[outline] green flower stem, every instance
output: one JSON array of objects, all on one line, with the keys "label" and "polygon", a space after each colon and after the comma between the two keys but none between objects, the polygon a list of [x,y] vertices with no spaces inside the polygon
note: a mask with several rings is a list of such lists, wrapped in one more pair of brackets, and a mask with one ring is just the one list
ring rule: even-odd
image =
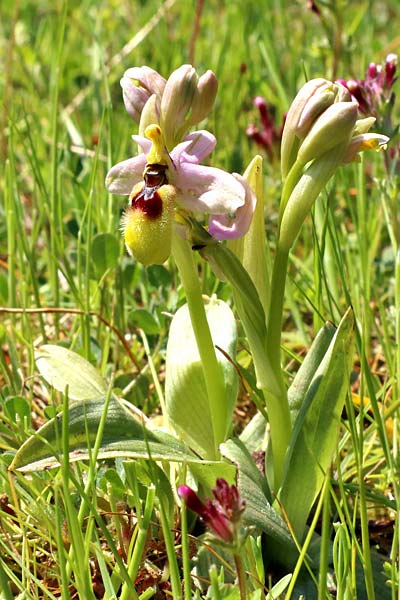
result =
[{"label": "green flower stem", "polygon": [[246,600],[247,596],[246,589],[246,574],[244,566],[242,556],[238,553],[234,553],[234,560],[237,572],[238,583],[240,596],[240,600]]},{"label": "green flower stem", "polygon": [[267,356],[274,372],[279,379],[282,379],[280,358],[281,335],[284,297],[286,278],[288,263],[288,251],[282,250],[278,244],[274,263],[271,288],[273,292],[271,299],[268,317],[267,334]]},{"label": "green flower stem", "polygon": [[178,234],[173,236],[172,249],[172,255],[177,265],[185,292],[193,328],[202,364],[212,419],[212,424],[214,436],[214,459],[217,459],[219,454],[218,447],[224,440],[226,424],[224,420],[224,411],[220,409],[226,402],[226,392],[222,370],[217,360],[215,349],[207,321],[197,270],[192,251],[187,241],[182,239]]},{"label": "green flower stem", "polygon": [[[267,338],[266,320],[264,311],[254,284],[249,275],[239,260],[226,246],[219,244],[210,244],[202,253],[215,264],[232,286],[235,306],[246,334],[253,359],[259,388],[263,391],[270,424],[274,474],[274,489],[278,490],[282,477],[286,453],[289,442],[291,429],[291,423],[286,391],[282,376],[280,364],[280,332],[287,259],[282,268],[280,261],[275,260],[275,269],[272,281],[272,291],[272,309],[274,310],[275,320],[271,317],[271,330],[273,334],[273,345],[270,353],[273,358],[272,364],[266,350]],[[278,276],[282,274],[280,269],[284,268],[283,277],[278,281]]]},{"label": "green flower stem", "polygon": [[300,178],[304,167],[304,162],[296,161],[291,168],[284,182],[281,198],[280,207],[279,223],[281,222],[283,215],[284,211],[289,200],[291,194],[293,190]]},{"label": "green flower stem", "polygon": [[181,513],[181,534],[182,556],[183,573],[184,585],[184,596],[185,600],[191,600],[192,596],[191,576],[190,569],[189,535],[188,530],[187,510],[186,506],[184,502],[182,502]]},{"label": "green flower stem", "polygon": [[286,452],[290,440],[291,430],[291,422],[286,387],[283,380],[281,365],[281,337],[284,297],[288,258],[288,252],[281,250],[278,243],[272,275],[271,287],[272,292],[268,317],[266,351],[268,361],[274,373],[279,392],[271,394],[271,391],[263,390],[264,395],[267,406],[270,424],[274,466],[274,489],[278,489],[282,481]]}]

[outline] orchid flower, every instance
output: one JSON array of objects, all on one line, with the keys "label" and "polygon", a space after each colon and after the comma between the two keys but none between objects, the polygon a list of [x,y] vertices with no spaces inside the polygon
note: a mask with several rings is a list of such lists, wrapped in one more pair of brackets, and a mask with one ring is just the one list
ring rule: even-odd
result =
[{"label": "orchid flower", "polygon": [[106,186],[110,192],[130,196],[129,206],[123,218],[123,229],[128,249],[137,259],[145,264],[156,262],[164,262],[170,253],[174,213],[191,216],[203,213],[210,215],[210,233],[218,240],[229,239],[243,236],[249,227],[256,200],[253,192],[245,179],[237,174],[230,174],[218,168],[200,165],[200,162],[212,152],[216,144],[216,139],[210,132],[203,130],[194,132],[186,136],[184,140],[167,153],[162,130],[157,124],[146,127],[145,137],[137,135],[132,136],[142,150],[140,154],[117,164],[107,173]]}]

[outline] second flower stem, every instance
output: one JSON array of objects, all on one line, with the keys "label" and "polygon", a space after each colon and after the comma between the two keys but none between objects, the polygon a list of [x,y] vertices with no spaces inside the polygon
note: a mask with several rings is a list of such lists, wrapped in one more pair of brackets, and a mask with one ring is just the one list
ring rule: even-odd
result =
[{"label": "second flower stem", "polygon": [[281,250],[278,243],[272,275],[271,287],[272,291],[268,319],[266,349],[267,359],[274,373],[279,391],[277,395],[264,390],[271,428],[272,445],[274,457],[274,489],[278,489],[282,481],[286,451],[289,443],[291,432],[291,421],[286,389],[282,376],[281,361],[281,338],[283,309],[285,286],[288,261],[288,252]]}]

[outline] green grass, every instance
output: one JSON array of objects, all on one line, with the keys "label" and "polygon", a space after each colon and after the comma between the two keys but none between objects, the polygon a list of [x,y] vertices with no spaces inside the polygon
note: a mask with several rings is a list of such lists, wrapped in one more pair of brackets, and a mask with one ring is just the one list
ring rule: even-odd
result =
[{"label": "green grass", "polygon": [[[0,88],[3,99],[0,139],[0,560],[0,598],[147,598],[161,581],[175,599],[184,580],[186,598],[190,598],[189,557],[199,548],[204,565],[217,564],[217,572],[202,566],[201,575],[212,582],[216,599],[218,578],[232,580],[231,567],[216,549],[209,551],[201,538],[180,539],[178,513],[173,492],[176,472],[173,467],[138,461],[126,475],[120,461],[62,462],[60,468],[28,474],[7,472],[14,453],[31,434],[67,402],[39,376],[33,351],[45,343],[65,345],[88,359],[125,399],[156,420],[164,377],[165,354],[170,318],[185,298],[174,262],[145,269],[127,256],[118,231],[123,198],[107,194],[103,181],[109,166],[137,152],[130,136],[137,129],[124,110],[119,82],[126,68],[148,64],[165,76],[192,57],[199,73],[212,68],[219,78],[218,102],[205,125],[218,139],[212,165],[242,173],[258,149],[245,135],[246,125],[259,119],[251,99],[262,94],[275,109],[278,125],[305,77],[362,77],[369,62],[379,62],[400,48],[398,2],[333,2],[334,12],[321,5],[322,19],[299,2],[241,0],[204,2],[198,37],[193,39],[196,2],[171,0],[163,13],[155,0],[58,2],[28,0],[2,3],[0,11],[0,48],[5,59]],[[303,227],[290,259],[283,334],[287,379],[291,379],[318,329],[329,319],[336,323],[351,303],[357,322],[356,347],[351,378],[359,406],[347,399],[336,457],[312,526],[320,532],[325,545],[319,581],[306,598],[330,598],[324,575],[329,560],[328,541],[334,540],[333,558],[339,583],[338,598],[399,598],[399,484],[400,328],[399,187],[398,162],[369,152],[360,163],[342,168],[321,197]],[[273,253],[281,187],[278,161],[264,160],[264,179],[267,235]],[[252,591],[260,589],[261,559],[256,535],[246,546],[246,566]],[[203,263],[201,271],[202,290],[231,302],[231,290]],[[240,340],[242,367],[249,368],[245,339]],[[285,573],[266,573],[267,586],[275,584]],[[385,561],[386,595],[378,591]],[[398,125],[399,103],[394,104],[394,125]],[[145,326],[137,308],[149,312]],[[68,430],[61,439],[67,455]]]}]

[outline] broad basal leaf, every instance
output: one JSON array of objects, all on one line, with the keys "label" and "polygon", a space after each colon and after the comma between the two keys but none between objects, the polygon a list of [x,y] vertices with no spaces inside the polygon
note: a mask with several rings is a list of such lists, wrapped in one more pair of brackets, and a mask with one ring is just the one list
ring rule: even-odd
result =
[{"label": "broad basal leaf", "polygon": [[[109,404],[104,431],[98,458],[122,457],[127,458],[148,458],[178,462],[196,463],[203,462],[172,436],[163,432],[146,429],[117,398],[112,397]],[[62,424],[63,414],[59,414],[43,426],[20,447],[10,467],[12,470],[31,471],[40,470],[57,466],[62,458]],[[104,408],[105,397],[72,404],[69,410],[68,440],[69,444],[69,460],[73,461],[89,459],[90,449],[94,444]]]},{"label": "broad basal leaf", "polygon": [[328,321],[320,330],[315,338],[288,391],[288,399],[291,416],[292,424],[294,424],[298,415],[301,405],[312,379],[328,349],[336,330],[335,326]]},{"label": "broad basal leaf", "polygon": [[78,354],[66,348],[56,345],[44,345],[35,352],[36,363],[39,370],[44,379],[52,386],[60,392],[65,392],[68,386],[68,396],[70,400],[89,400],[104,397],[107,393],[107,385],[96,369],[88,361]]},{"label": "broad basal leaf", "polygon": [[[215,448],[222,440],[214,440],[211,410],[201,361],[191,322],[188,306],[184,305],[176,313],[171,324],[167,348],[166,371],[166,405],[168,421],[185,441],[203,457],[213,456]],[[232,412],[236,400],[238,383],[234,367],[228,359],[218,348],[222,349],[229,357],[235,358],[236,350],[237,333],[234,315],[227,304],[215,298],[205,299],[204,305],[210,331],[216,350],[217,359],[223,371],[226,392],[224,402],[212,410],[221,412],[221,420],[225,425],[226,435],[231,425]]]},{"label": "broad basal leaf", "polygon": [[310,382],[295,423],[286,460],[284,479],[279,495],[279,499],[298,538],[301,539],[306,525],[307,517],[320,490],[335,449],[337,438],[340,418],[349,381],[350,368],[353,357],[353,314],[350,308],[341,321],[325,355]]}]

